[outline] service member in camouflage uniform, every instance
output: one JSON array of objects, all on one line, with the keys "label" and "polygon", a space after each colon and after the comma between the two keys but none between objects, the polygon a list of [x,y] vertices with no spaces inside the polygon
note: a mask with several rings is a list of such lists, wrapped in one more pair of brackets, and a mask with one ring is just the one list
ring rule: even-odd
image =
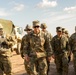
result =
[{"label": "service member in camouflage uniform", "polygon": [[[31,32],[30,35],[28,35],[24,43],[25,44],[24,49],[24,54],[25,58],[24,58],[29,64],[30,70],[30,74],[28,75],[47,75],[47,64],[46,57],[47,57],[49,61],[50,61],[52,53],[52,51],[49,39],[45,34],[44,32],[40,31],[40,26],[39,21],[33,21],[33,27],[34,31]],[[30,47],[30,51],[29,48],[28,47]]]},{"label": "service member in camouflage uniform", "polygon": [[76,75],[76,26],[75,28],[75,33],[74,33],[71,35],[69,40],[72,53],[73,53],[73,57],[74,67],[75,75]]},{"label": "service member in camouflage uniform", "polygon": [[44,23],[42,23],[41,26],[42,31],[44,32],[46,36],[50,39],[50,43],[52,39],[52,37],[51,33],[50,33],[46,30],[47,26],[45,23]]},{"label": "service member in camouflage uniform", "polygon": [[[24,35],[22,39],[22,42],[21,42],[21,49],[20,50],[22,50],[20,51],[21,52],[21,57],[24,58],[24,55],[23,55],[23,48],[25,44],[24,43],[27,36],[29,35],[30,32],[32,31],[32,27],[30,25],[26,25],[26,27],[25,28],[24,31],[26,31],[27,34]],[[29,67],[28,66],[29,65],[28,62],[26,60],[24,60],[24,66],[25,66],[25,69],[28,74],[30,71],[29,71]],[[28,49],[29,51],[30,49]],[[28,47],[29,48],[29,47]]]},{"label": "service member in camouflage uniform", "polygon": [[[65,38],[66,36],[69,41],[69,36],[70,38],[68,31],[64,28],[62,28],[62,34],[63,36],[64,34]],[[68,56],[68,64],[71,60],[71,51],[69,49]]]},{"label": "service member in camouflage uniform", "polygon": [[[49,39],[51,44],[52,37],[51,32],[50,34],[47,30],[47,26],[46,23],[41,23],[41,26],[40,26],[42,30]],[[50,62],[48,61],[47,60],[48,68],[47,75],[49,72],[50,66]]]},{"label": "service member in camouflage uniform", "polygon": [[52,42],[52,47],[54,55],[56,67],[58,75],[68,75],[68,53],[69,49],[70,51],[69,44],[67,37],[66,38],[63,34],[62,36],[62,28],[61,27],[57,27],[56,29],[57,35],[53,37]]},{"label": "service member in camouflage uniform", "polygon": [[7,75],[12,75],[11,72],[11,67],[10,56],[10,52],[11,52],[9,48],[10,43],[8,42],[4,34],[3,33],[3,27],[0,23],[0,75],[3,75],[5,73]]}]

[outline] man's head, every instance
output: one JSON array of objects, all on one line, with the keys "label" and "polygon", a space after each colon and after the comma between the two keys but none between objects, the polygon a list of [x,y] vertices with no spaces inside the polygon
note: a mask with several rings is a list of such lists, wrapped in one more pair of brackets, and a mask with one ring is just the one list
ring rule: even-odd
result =
[{"label": "man's head", "polygon": [[33,24],[34,31],[35,33],[39,33],[40,29],[39,30],[40,26],[40,22],[37,20],[36,20],[32,22]]},{"label": "man's head", "polygon": [[69,34],[67,29],[66,31],[65,29],[65,34]]},{"label": "man's head", "polygon": [[41,27],[42,31],[45,31],[47,27],[46,24],[47,23],[42,23],[40,27]]},{"label": "man's head", "polygon": [[60,36],[62,33],[62,27],[56,27],[56,31],[58,36]]},{"label": "man's head", "polygon": [[65,34],[65,28],[62,28],[62,34]]},{"label": "man's head", "polygon": [[28,33],[31,32],[32,28],[31,26],[27,24],[24,30],[25,31]]}]

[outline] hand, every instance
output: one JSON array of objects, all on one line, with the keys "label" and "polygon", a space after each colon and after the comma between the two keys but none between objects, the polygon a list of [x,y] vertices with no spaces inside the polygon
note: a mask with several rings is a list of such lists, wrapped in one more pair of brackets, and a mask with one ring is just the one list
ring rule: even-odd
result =
[{"label": "hand", "polygon": [[49,61],[50,63],[51,57],[48,57],[47,61],[48,59],[48,63]]},{"label": "hand", "polygon": [[55,55],[52,55],[52,58],[55,59]]},{"label": "hand", "polygon": [[24,61],[25,59],[28,63],[30,59],[29,56],[26,55],[23,57]]}]

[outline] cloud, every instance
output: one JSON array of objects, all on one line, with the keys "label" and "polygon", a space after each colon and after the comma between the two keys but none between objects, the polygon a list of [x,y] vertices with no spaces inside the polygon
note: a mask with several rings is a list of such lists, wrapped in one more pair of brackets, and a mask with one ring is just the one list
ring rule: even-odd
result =
[{"label": "cloud", "polygon": [[8,16],[11,14],[7,12],[4,8],[0,8],[0,16],[4,16],[2,17]]},{"label": "cloud", "polygon": [[67,11],[69,13],[76,12],[76,6],[71,6],[73,7],[66,7],[65,6],[64,11]]},{"label": "cloud", "polygon": [[25,7],[24,4],[16,4],[14,8],[13,9],[13,10],[18,11],[22,11],[24,8]]},{"label": "cloud", "polygon": [[43,0],[41,0],[43,1],[38,4],[37,3],[37,7],[44,8],[49,7],[53,7],[57,6],[57,2],[55,1]]},{"label": "cloud", "polygon": [[44,18],[41,20],[45,22],[48,24],[49,23],[50,24],[54,24],[62,22],[66,22],[67,21],[75,18],[76,16],[72,14],[62,14],[57,12],[57,15],[55,12],[55,15],[53,15],[47,14],[51,16],[48,16],[50,17]]}]

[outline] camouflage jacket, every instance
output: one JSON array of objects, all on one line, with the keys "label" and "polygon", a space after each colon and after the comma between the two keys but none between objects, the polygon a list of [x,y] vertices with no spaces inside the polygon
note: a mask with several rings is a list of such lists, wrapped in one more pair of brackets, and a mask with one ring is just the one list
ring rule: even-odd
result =
[{"label": "camouflage jacket", "polygon": [[[31,53],[39,53],[43,58],[44,56],[45,53],[45,55],[47,57],[51,56],[53,52],[52,53],[52,48],[51,47],[49,38],[46,36],[44,32],[40,31],[41,32],[37,35],[38,34],[34,34],[33,30],[29,35],[26,36],[24,43],[24,47],[23,48],[24,54],[28,54],[28,52],[30,56]],[[43,53],[43,54],[40,53]]]},{"label": "camouflage jacket", "polygon": [[[24,47],[25,45],[25,41],[28,41],[25,39],[27,39],[29,35],[27,34],[25,34],[22,38],[20,51],[22,59],[24,57],[23,52]],[[31,47],[26,48],[28,49],[27,54],[29,54],[30,49],[29,48]]]},{"label": "camouflage jacket", "polygon": [[61,54],[65,52],[70,50],[69,42],[67,37],[63,35],[62,35],[60,39],[57,35],[53,37],[52,42],[52,47],[54,54]]},{"label": "camouflage jacket", "polygon": [[76,51],[76,33],[74,33],[70,36],[69,40],[70,46],[72,51]]},{"label": "camouflage jacket", "polygon": [[51,43],[52,37],[51,32],[50,34],[47,30],[44,32],[47,37],[48,37],[50,41]]}]

